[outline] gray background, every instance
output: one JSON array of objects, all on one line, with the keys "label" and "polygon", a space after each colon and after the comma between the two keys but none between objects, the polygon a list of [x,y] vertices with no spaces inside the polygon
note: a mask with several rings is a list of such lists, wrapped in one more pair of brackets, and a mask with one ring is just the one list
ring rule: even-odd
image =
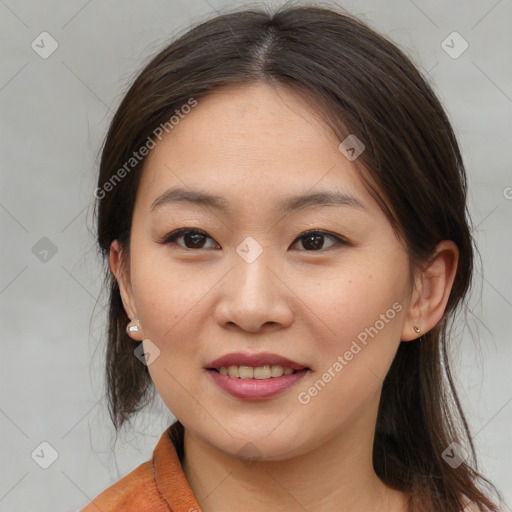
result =
[{"label": "gray background", "polygon": [[[106,297],[100,295],[101,268],[94,244],[92,210],[98,152],[114,109],[140,68],[167,40],[218,10],[245,4],[217,0],[129,1],[74,0],[69,2],[0,0],[2,58],[0,81],[1,135],[0,221],[2,230],[0,284],[2,335],[0,424],[1,436],[0,511],[73,511],[82,507],[103,490],[146,460],[172,417],[160,399],[136,420],[135,429],[114,440],[103,394],[103,337]],[[470,182],[470,209],[482,258],[466,324],[459,322],[460,339],[453,343],[456,376],[480,457],[482,470],[500,487],[509,503],[512,499],[512,399],[511,362],[512,275],[511,271],[512,153],[512,63],[511,0],[445,1],[398,0],[394,2],[366,1],[339,3],[394,40],[430,78],[451,119],[463,151]],[[449,57],[440,44],[455,30],[470,44],[459,58]],[[60,46],[45,60],[30,45],[45,30]],[[47,470],[34,461],[50,461],[51,448],[39,445],[46,440],[59,456]]]}]

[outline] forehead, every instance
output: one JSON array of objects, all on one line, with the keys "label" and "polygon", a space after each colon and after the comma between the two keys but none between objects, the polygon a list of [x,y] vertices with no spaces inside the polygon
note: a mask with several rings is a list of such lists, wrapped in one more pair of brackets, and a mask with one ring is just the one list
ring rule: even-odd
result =
[{"label": "forehead", "polygon": [[300,96],[285,88],[274,89],[264,84],[224,87],[198,100],[189,113],[181,115],[179,121],[162,139],[146,158],[136,202],[148,212],[157,197],[170,188],[176,187],[207,191],[226,198],[232,207],[242,207],[251,202],[267,209],[289,197],[321,189],[359,197],[367,202],[371,201],[353,165],[338,149],[340,141],[312,108]]}]

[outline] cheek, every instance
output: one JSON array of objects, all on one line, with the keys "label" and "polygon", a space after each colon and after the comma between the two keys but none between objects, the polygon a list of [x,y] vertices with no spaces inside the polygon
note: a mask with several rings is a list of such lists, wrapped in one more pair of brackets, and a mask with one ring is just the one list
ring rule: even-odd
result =
[{"label": "cheek", "polygon": [[310,304],[316,304],[310,308],[319,314],[315,321],[319,329],[315,340],[318,365],[314,381],[310,387],[302,387],[298,392],[303,392],[299,400],[307,411],[326,422],[340,422],[345,416],[340,414],[341,409],[350,416],[377,396],[399,345],[403,318],[406,308],[407,273],[399,270],[405,268],[397,258],[395,267],[383,257],[380,261],[374,259],[366,261],[362,259],[355,266],[338,271],[314,296],[309,295]]},{"label": "cheek", "polygon": [[194,272],[175,263],[159,248],[155,249],[145,248],[133,254],[131,272],[132,286],[138,314],[143,330],[144,337],[150,340],[157,349],[158,357],[147,367],[158,392],[173,414],[192,406],[189,392],[193,396],[199,396],[201,390],[195,389],[203,354],[200,343],[204,338],[205,322],[209,321],[211,306],[208,301],[209,294],[220,278],[212,272]]},{"label": "cheek", "polygon": [[373,302],[368,300],[340,300],[338,307],[331,307],[329,317],[324,320],[335,333],[327,337],[317,337],[316,342],[317,365],[312,379],[295,391],[300,413],[316,426],[311,428],[316,431],[331,430],[352,422],[362,415],[371,414],[376,410],[383,381],[391,365],[400,341],[401,326],[404,309],[399,301],[392,302],[392,297],[373,297]]},{"label": "cheek", "polygon": [[[177,265],[162,248],[141,250],[133,259],[132,270],[132,285],[138,313],[146,337],[153,338],[165,346],[176,343],[177,338],[181,340],[184,330],[194,326],[190,319],[198,314],[202,310],[205,297],[214,286],[218,278],[211,272],[194,272],[190,266]],[[189,342],[184,346],[191,346]]]},{"label": "cheek", "polygon": [[360,334],[377,325],[377,329],[386,337],[390,334],[400,332],[402,313],[405,309],[407,282],[406,272],[399,269],[405,268],[398,261],[395,267],[390,262],[387,266],[384,261],[379,262],[374,260],[365,261],[361,259],[357,264],[339,269],[323,282],[322,286],[303,286],[301,299],[313,314],[308,313],[312,322],[315,317],[322,334],[316,339],[336,351],[342,349]]}]

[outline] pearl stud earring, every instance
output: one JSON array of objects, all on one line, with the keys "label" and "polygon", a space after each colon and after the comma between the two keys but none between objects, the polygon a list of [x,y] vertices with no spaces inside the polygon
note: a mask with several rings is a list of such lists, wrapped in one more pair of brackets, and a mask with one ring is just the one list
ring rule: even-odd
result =
[{"label": "pearl stud earring", "polygon": [[140,324],[138,319],[133,319],[135,320],[130,321],[126,328],[126,332],[130,337],[136,341],[141,341],[143,336],[142,335]]}]

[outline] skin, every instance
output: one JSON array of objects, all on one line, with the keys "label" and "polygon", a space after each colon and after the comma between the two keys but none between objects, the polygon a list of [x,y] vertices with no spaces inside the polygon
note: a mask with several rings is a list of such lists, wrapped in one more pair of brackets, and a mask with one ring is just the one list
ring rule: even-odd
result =
[{"label": "skin", "polygon": [[[418,338],[414,325],[425,333],[441,319],[454,278],[459,251],[451,240],[438,244],[429,265],[409,276],[407,252],[379,207],[364,187],[352,163],[338,150],[339,140],[302,100],[290,90],[259,85],[223,88],[204,98],[147,156],[136,200],[129,255],[124,254],[116,240],[111,247],[110,266],[119,283],[124,307],[130,319],[139,319],[143,335],[161,351],[148,368],[159,395],[186,428],[184,472],[204,512],[313,510],[318,511],[406,510],[406,495],[385,486],[372,469],[372,447],[382,383],[400,343]],[[269,400],[248,401],[232,397],[219,388],[203,368],[209,361],[231,352],[273,352],[308,366],[311,370],[298,385]],[[299,402],[298,393],[308,390],[366,328],[371,326],[397,302],[402,308],[307,405]],[[283,215],[274,208],[282,198],[321,190],[334,190],[350,194],[364,204],[364,210],[348,206],[319,206]],[[218,194],[229,200],[230,213],[187,203],[170,204],[150,212],[151,203],[173,185]],[[157,241],[180,227],[198,228],[207,233],[200,250],[183,236],[168,246]],[[262,247],[262,254],[249,264],[235,250],[248,235]],[[343,245],[326,234],[316,250],[298,235],[309,229],[324,230],[348,240]],[[251,442],[260,459],[249,464],[241,455]],[[128,272],[122,264],[124,255],[131,265]]]}]

